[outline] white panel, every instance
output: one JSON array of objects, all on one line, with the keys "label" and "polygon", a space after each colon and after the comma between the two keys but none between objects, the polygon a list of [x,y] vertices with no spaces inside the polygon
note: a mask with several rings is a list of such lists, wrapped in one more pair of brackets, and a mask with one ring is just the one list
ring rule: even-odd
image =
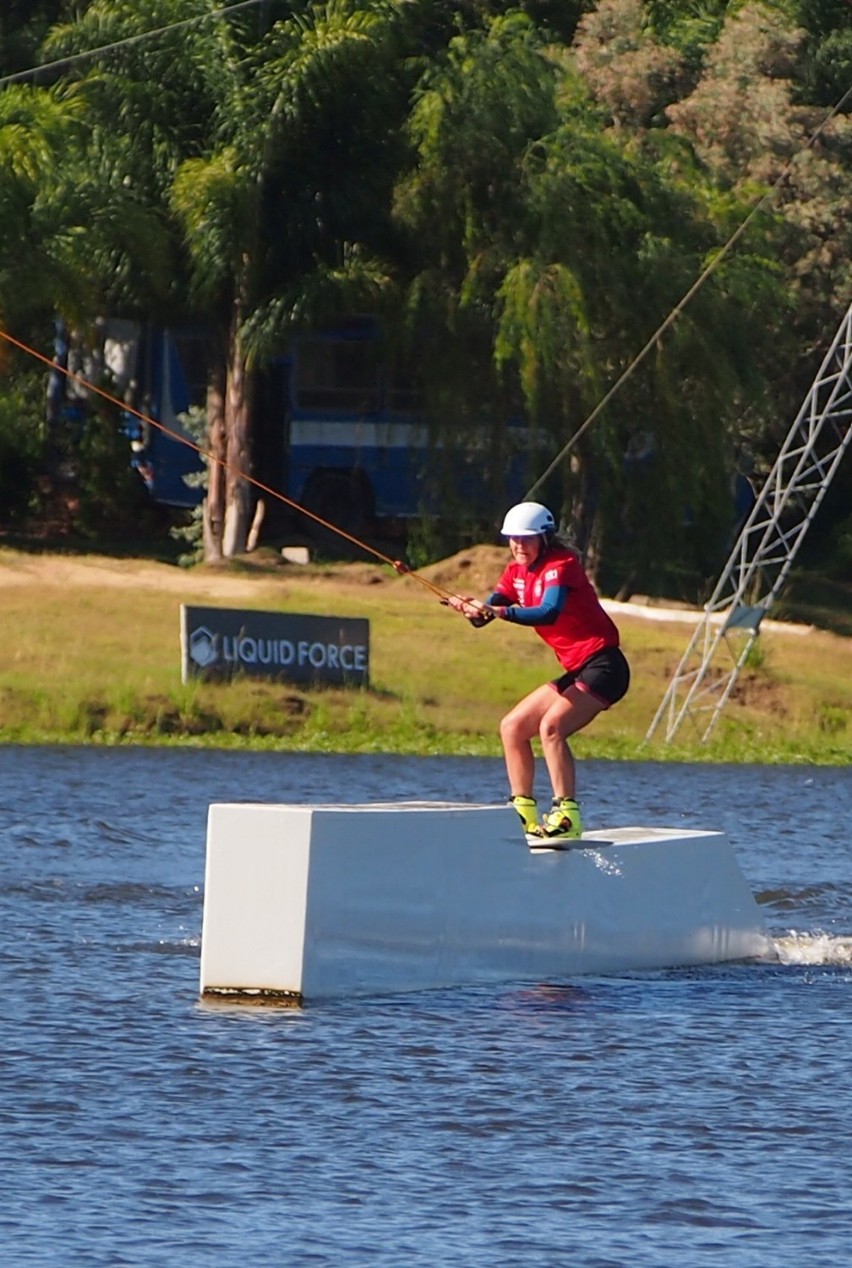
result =
[{"label": "white panel", "polygon": [[382,449],[423,449],[429,445],[429,432],[426,427],[408,422],[377,422],[366,419],[351,420],[293,419],[290,424],[289,442],[290,448],[353,448],[359,450]]},{"label": "white panel", "polygon": [[[255,806],[211,807],[211,821],[224,827],[209,838],[201,989],[217,986],[297,990],[307,999],[462,984],[665,967],[771,955],[763,918],[722,833],[656,828],[627,828],[585,834],[582,848],[531,853],[522,838],[514,811],[505,807],[398,803],[378,806],[295,807]],[[305,954],[298,983],[293,974],[302,940]],[[246,856],[245,840],[264,841]],[[250,881],[241,875],[249,858],[253,869]],[[223,947],[207,948],[207,941],[222,938]],[[298,855],[290,866],[280,856]]]},{"label": "white panel", "polygon": [[310,851],[311,814],[284,806],[214,805],[209,807],[201,961],[201,991],[217,989],[300,991],[304,948],[304,920]]}]

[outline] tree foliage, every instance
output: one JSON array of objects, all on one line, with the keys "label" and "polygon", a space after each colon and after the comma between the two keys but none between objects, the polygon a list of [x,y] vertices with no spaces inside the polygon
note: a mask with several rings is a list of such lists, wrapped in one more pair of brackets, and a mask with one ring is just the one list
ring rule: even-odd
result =
[{"label": "tree foliage", "polygon": [[[11,326],[61,313],[82,328],[104,313],[202,324],[210,331],[209,446],[217,459],[208,497],[206,535],[209,552],[238,553],[246,540],[259,426],[252,407],[254,370],[294,336],[337,312],[376,312],[419,364],[443,441],[490,429],[482,483],[499,483],[513,419],[524,415],[545,443],[528,454],[531,484],[558,451],[567,453],[547,489],[613,586],[646,585],[661,556],[712,574],[730,528],[730,481],[743,454],[765,458],[808,384],[813,360],[851,293],[849,105],[824,122],[850,86],[852,14],[846,0],[574,0],[570,3],[410,0],[276,2],[221,16],[191,0],[46,0],[5,6],[0,21],[0,73],[64,59],[39,81],[0,88],[0,319]],[[634,369],[634,358],[717,257],[704,285]],[[572,440],[604,393],[627,372],[616,399],[574,445]],[[761,199],[762,212],[730,255],[724,244]]]},{"label": "tree foliage", "polygon": [[[845,310],[852,288],[852,224],[844,211],[852,202],[852,119],[842,114],[827,122],[825,111],[797,101],[795,76],[805,35],[768,4],[748,4],[726,20],[717,42],[708,52],[705,71],[692,93],[667,111],[673,131],[687,139],[716,188],[730,189],[754,201],[756,195],[773,190],[768,208],[779,220],[779,232],[775,240],[775,263],[784,272],[787,290],[794,308],[791,324],[794,340],[809,340],[805,332],[821,320],[831,327]],[[819,129],[818,142],[808,144]]]}]

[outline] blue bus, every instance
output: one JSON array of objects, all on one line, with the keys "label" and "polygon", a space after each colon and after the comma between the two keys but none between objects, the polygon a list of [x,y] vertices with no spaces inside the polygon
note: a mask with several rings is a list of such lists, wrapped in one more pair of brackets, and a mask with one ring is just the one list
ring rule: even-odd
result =
[{"label": "blue bus", "polygon": [[114,325],[105,342],[105,359],[119,383],[124,382],[127,402],[167,429],[162,431],[129,412],[122,416],[122,429],[130,441],[132,465],[139,473],[154,500],[163,505],[187,509],[199,505],[204,496],[203,475],[206,466],[194,445],[206,445],[205,437],[190,435],[182,420],[193,407],[203,408],[206,397],[207,362],[202,338],[191,332],[184,333],[131,323],[121,323],[125,328],[124,338]]},{"label": "blue bus", "polygon": [[[476,513],[484,512],[485,471],[494,468],[493,430],[485,426],[463,438],[440,434],[429,424],[414,370],[386,354],[376,318],[350,317],[325,330],[295,338],[285,355],[271,359],[260,374],[254,408],[254,474],[266,485],[330,523],[355,533],[377,520],[404,520],[435,512],[439,490],[445,507],[450,499]],[[194,406],[203,408],[207,386],[204,337],[194,332],[148,330],[139,332],[133,370],[136,407],[178,434],[185,433],[179,416]],[[127,414],[125,424],[133,450],[133,463],[156,500],[174,506],[196,506],[204,495],[193,476],[203,468],[196,451]],[[521,498],[534,468],[530,429],[518,422],[505,429],[506,458],[500,493],[507,502]],[[133,361],[132,350],[124,349],[123,361]]]},{"label": "blue bus", "polygon": [[298,504],[343,527],[354,531],[375,519],[409,518],[420,514],[429,500],[430,450],[435,446],[425,419],[423,400],[410,372],[383,354],[378,324],[371,318],[353,318],[328,330],[296,338],[282,366],[283,474],[286,495]]}]

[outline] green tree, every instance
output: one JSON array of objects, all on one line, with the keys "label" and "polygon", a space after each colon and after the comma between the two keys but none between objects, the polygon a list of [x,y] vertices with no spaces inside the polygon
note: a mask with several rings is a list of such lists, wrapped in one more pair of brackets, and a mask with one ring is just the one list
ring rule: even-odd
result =
[{"label": "green tree", "polygon": [[[738,452],[769,460],[812,373],[809,345],[832,326],[848,300],[849,279],[848,219],[843,210],[850,200],[848,119],[836,119],[824,129],[816,147],[804,145],[826,114],[805,103],[805,33],[794,20],[809,15],[813,33],[835,30],[836,13],[808,4],[678,4],[605,1],[580,24],[575,45],[577,61],[596,101],[606,110],[607,124],[629,134],[627,145],[659,166],[693,205],[671,221],[672,243],[684,243],[680,220],[715,226],[716,242],[722,243],[783,174],[784,179],[712,284],[690,304],[689,322],[701,311],[712,357],[703,362],[700,347],[694,365],[703,364],[707,385],[718,379],[730,401],[720,400],[719,420],[727,420],[729,466]],[[681,49],[684,59],[667,80],[660,80],[660,41]],[[714,319],[709,303],[714,289],[737,297],[728,322]],[[665,340],[669,348],[684,338],[684,316]],[[700,16],[704,34],[696,44],[689,43]],[[740,371],[725,387],[728,366]],[[665,106],[661,88],[678,98]],[[695,381],[684,362],[684,385]],[[699,256],[687,254],[698,276]],[[735,330],[740,349],[728,337]]]},{"label": "green tree", "polygon": [[644,583],[662,555],[679,556],[695,568],[709,567],[722,545],[730,515],[729,481],[732,474],[731,424],[744,393],[759,386],[756,368],[745,353],[743,295],[754,300],[772,286],[771,268],[757,256],[730,262],[705,287],[656,344],[653,353],[625,381],[611,405],[576,442],[572,440],[595,407],[691,286],[720,237],[703,204],[669,177],[667,163],[619,144],[616,132],[603,136],[593,116],[578,110],[538,146],[527,168],[527,203],[531,214],[523,253],[507,270],[500,294],[502,305],[496,353],[518,363],[530,411],[551,432],[554,452],[570,442],[570,460],[562,463],[560,483],[554,491],[599,580],[627,588]]},{"label": "green tree", "polygon": [[49,207],[45,206],[45,190],[51,187],[56,167],[69,142],[75,126],[74,113],[39,90],[21,86],[9,86],[0,95],[0,220],[4,228],[0,242],[0,321],[7,326],[14,326],[27,314],[49,303],[65,281],[70,289],[75,289],[70,278],[65,278],[63,254],[52,230],[54,224]]},{"label": "green tree", "polygon": [[69,15],[73,9],[80,9],[80,5],[71,0],[5,0],[0,13],[0,77],[27,74],[38,62],[39,48],[49,28]]},{"label": "green tree", "polygon": [[209,20],[203,21],[194,0],[95,0],[72,21],[53,27],[42,49],[43,58],[68,61],[53,95],[75,105],[85,126],[84,138],[68,167],[69,179],[78,181],[96,202],[99,189],[106,209],[116,204],[114,191],[123,190],[124,214],[147,225],[151,239],[137,238],[135,253],[121,274],[110,260],[96,257],[93,264],[100,269],[103,298],[112,314],[173,323],[188,318],[186,263],[177,229],[171,221],[170,196],[176,170],[184,159],[201,151],[210,133],[216,103],[209,57]]},{"label": "green tree", "polygon": [[[46,353],[45,332],[52,329],[56,313],[83,336],[84,344],[97,344],[96,315],[114,310],[130,295],[140,295],[135,279],[138,260],[150,253],[149,294],[168,287],[168,275],[161,223],[120,177],[124,149],[120,137],[86,125],[84,102],[73,96],[64,97],[47,90],[11,84],[0,95],[0,216],[5,230],[0,241],[0,320],[10,333]],[[60,470],[81,481],[96,434],[104,430],[100,410],[91,410],[85,430],[70,429],[59,414],[46,420],[43,393],[40,415],[31,410],[27,416],[32,435],[25,451],[29,463],[36,435],[42,447],[43,469],[52,479],[41,487],[47,497]],[[77,526],[91,508],[99,515],[105,502],[102,496],[89,498],[79,484]],[[104,481],[104,488],[130,479],[125,441],[122,472],[120,461]],[[27,378],[16,362],[8,390],[9,399],[15,398],[15,384]],[[116,449],[100,446],[98,463],[103,470]],[[86,367],[88,378],[104,372],[96,357]]]},{"label": "green tree", "polygon": [[[50,88],[12,83],[0,93],[0,214],[5,232],[0,240],[0,319],[13,332],[47,353],[45,337],[58,313],[75,333],[74,343],[91,349],[84,368],[88,377],[98,378],[105,368],[98,354],[99,320],[104,314],[145,316],[167,312],[182,288],[174,282],[178,271],[177,238],[169,233],[161,197],[164,144],[142,144],[147,135],[129,94],[117,87],[119,76],[106,77],[95,58],[71,63]],[[109,425],[95,407],[83,434],[53,418],[45,451],[46,469],[55,477],[63,459],[72,459],[70,470],[82,474],[87,447]],[[86,15],[70,26],[56,28],[39,55],[46,60],[74,54],[108,37],[98,26],[95,11],[86,37]],[[118,484],[127,473],[126,440],[118,453],[113,444],[100,445],[98,463],[105,470],[113,458],[119,464],[111,479]],[[67,15],[70,5],[38,6],[33,22],[48,13]],[[92,507],[104,499],[92,496]],[[81,514],[86,500],[81,488]]]},{"label": "green tree", "polygon": [[[554,93],[556,69],[543,54],[542,42],[531,21],[522,14],[515,13],[471,25],[451,39],[444,53],[427,61],[415,90],[407,131],[416,161],[397,183],[395,216],[408,244],[405,270],[407,329],[423,372],[430,414],[447,468],[436,463],[441,500],[448,501],[464,452],[475,453],[480,466],[478,485],[496,497],[503,483],[510,452],[509,423],[524,406],[516,374],[500,374],[494,356],[498,290],[526,214],[520,194],[523,168],[529,146],[553,127],[558,117]],[[471,443],[486,428],[489,432],[488,452],[471,451]]]},{"label": "green tree", "polygon": [[581,20],[572,47],[576,65],[596,101],[607,109],[611,126],[634,128],[650,126],[659,116],[664,108],[678,98],[685,78],[684,56],[671,45],[660,42],[651,30],[644,0],[601,0],[594,10]]},{"label": "green tree", "polygon": [[[634,142],[634,130],[610,128],[560,51],[544,47],[529,24],[516,15],[467,31],[450,44],[446,59],[427,71],[410,126],[419,164],[398,191],[398,212],[417,239],[425,262],[411,280],[411,304],[423,332],[434,331],[435,364],[443,349],[442,330],[453,329],[457,345],[440,364],[458,414],[460,401],[488,393],[487,357],[493,393],[518,387],[528,420],[550,437],[536,474],[572,439],[585,418],[688,289],[742,210],[740,203],[712,206],[703,178],[686,145],[661,130],[653,146]],[[710,569],[730,523],[731,419],[744,394],[760,390],[759,374],[743,349],[742,295],[759,296],[774,286],[766,258],[757,253],[722,270],[588,434],[573,446],[557,477],[539,493],[555,503],[582,542],[593,570],[628,587],[646,580],[663,553],[691,556]],[[631,115],[637,129],[648,113],[644,109]]]},{"label": "green tree", "polygon": [[[206,507],[207,554],[235,554],[245,548],[252,507],[253,377],[257,361],[324,308],[381,289],[386,276],[373,261],[373,247],[381,245],[382,203],[391,184],[393,120],[399,109],[392,63],[396,8],[379,2],[367,6],[332,0],[328,4],[307,6],[270,25],[254,18],[215,16],[118,49],[105,63],[84,72],[76,88],[99,126],[117,123],[130,151],[122,174],[178,232],[183,256],[172,257],[172,285],[157,307],[201,316],[212,334],[208,402],[212,467]],[[53,33],[50,52],[66,52],[145,31],[198,14],[196,4],[95,0],[82,20]],[[135,300],[157,311],[142,258]]]},{"label": "green tree", "polygon": [[[805,33],[776,7],[751,3],[728,18],[716,44],[708,52],[705,69],[692,94],[667,110],[672,130],[687,141],[714,184],[751,202],[777,184],[769,208],[779,219],[780,231],[776,239],[777,260],[795,307],[771,320],[778,337],[779,380],[790,395],[789,365],[811,367],[799,354],[816,338],[821,342],[845,310],[852,285],[852,224],[847,210],[852,202],[852,118],[843,114],[826,123],[826,111],[800,101],[795,79]],[[794,401],[807,386],[801,381],[791,389]],[[806,143],[821,128],[816,145]],[[785,401],[784,418],[790,410]]]},{"label": "green tree", "polygon": [[192,293],[213,317],[223,347],[222,371],[210,394],[223,400],[221,425],[212,420],[215,464],[209,489],[208,548],[219,539],[225,556],[244,550],[250,521],[251,489],[244,475],[250,471],[252,444],[252,376],[259,359],[325,310],[381,290],[385,277],[371,250],[380,244],[382,183],[389,187],[387,150],[394,91],[391,62],[392,12],[382,5],[366,7],[336,0],[275,25],[258,44],[238,52],[224,24],[217,27],[218,100],[206,153],[183,163],[175,175],[171,204],[181,224],[189,255]]}]

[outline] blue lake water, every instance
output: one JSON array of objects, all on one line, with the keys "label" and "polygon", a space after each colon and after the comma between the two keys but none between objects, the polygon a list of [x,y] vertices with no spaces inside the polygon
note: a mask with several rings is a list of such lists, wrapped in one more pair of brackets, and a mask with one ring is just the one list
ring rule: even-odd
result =
[{"label": "blue lake water", "polygon": [[843,769],[581,762],[583,808],[587,827],[651,824],[724,829],[764,910],[781,962],[442,991],[318,1005],[299,1011],[208,1008],[197,1002],[206,810],[210,801],[502,800],[505,780],[500,762],[481,759],[412,759],[160,750],[0,747],[0,957],[4,994],[0,1025],[0,1249],[4,1266],[232,1265],[511,1266],[839,1265],[852,1263],[852,775]]}]

